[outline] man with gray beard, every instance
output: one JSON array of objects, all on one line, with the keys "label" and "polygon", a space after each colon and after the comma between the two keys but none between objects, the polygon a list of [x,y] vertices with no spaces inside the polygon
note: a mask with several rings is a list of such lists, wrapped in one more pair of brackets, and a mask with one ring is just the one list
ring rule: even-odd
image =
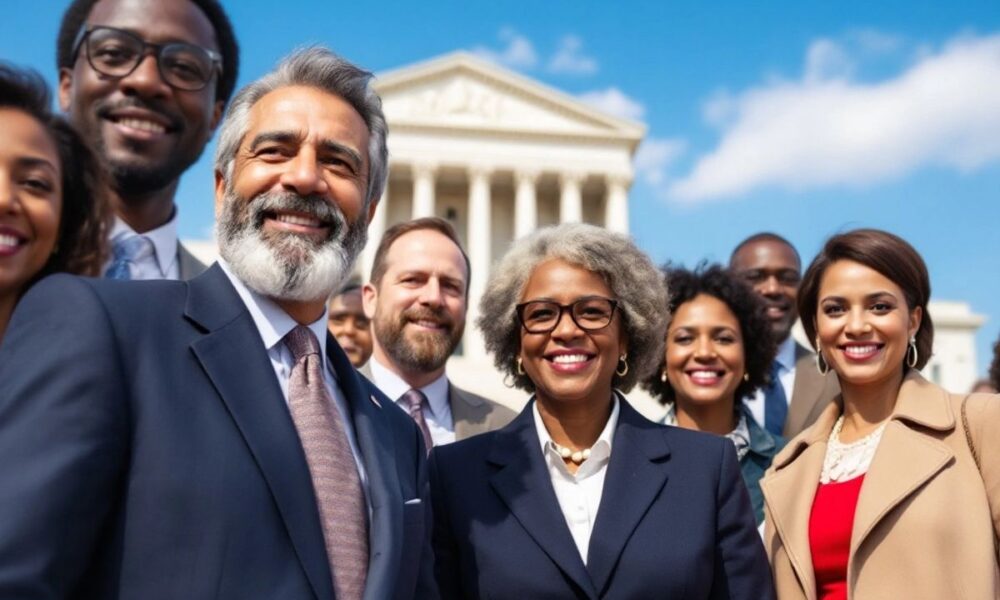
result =
[{"label": "man with gray beard", "polygon": [[444,444],[502,427],[516,416],[512,410],[459,388],[450,382],[445,372],[446,362],[461,341],[465,325],[470,271],[468,259],[453,228],[448,221],[435,217],[426,217],[394,225],[386,230],[375,253],[370,282],[363,287],[363,304],[373,327],[373,351],[371,360],[361,371],[411,416],[421,429],[427,447]]},{"label": "man with gray beard", "polygon": [[122,282],[58,276],[39,282],[18,306],[0,350],[0,549],[0,597],[93,598],[312,598],[341,600],[436,598],[429,542],[430,516],[422,433],[409,416],[357,373],[326,328],[325,301],[351,270],[386,182],[386,127],[379,98],[369,86],[370,75],[321,48],[295,52],[270,73],[237,93],[221,125],[214,180],[221,261],[191,281]]}]

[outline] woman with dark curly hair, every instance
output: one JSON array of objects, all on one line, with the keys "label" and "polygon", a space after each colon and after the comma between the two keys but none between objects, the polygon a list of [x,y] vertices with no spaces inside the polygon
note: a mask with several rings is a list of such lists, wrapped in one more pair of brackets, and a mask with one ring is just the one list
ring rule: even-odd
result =
[{"label": "woman with dark curly hair", "polygon": [[817,369],[836,373],[841,391],[813,425],[791,440],[775,459],[761,483],[767,523],[765,539],[780,600],[876,598],[995,600],[1000,597],[1000,568],[997,551],[1000,528],[1000,399],[991,394],[951,394],[920,376],[933,348],[933,326],[927,310],[931,284],[924,260],[908,242],[884,230],[860,229],[831,237],[806,271],[797,297],[802,324],[817,353]]},{"label": "woman with dark curly hair", "polygon": [[434,523],[435,572],[444,598],[695,598],[768,599],[773,595],[768,569],[732,444],[717,437],[652,423],[631,407],[623,394],[654,369],[661,356],[667,313],[667,294],[662,275],[628,238],[591,225],[572,224],[543,229],[517,242],[496,267],[481,302],[478,323],[497,366],[519,387],[534,395],[519,416],[505,428],[433,449],[430,468]]},{"label": "woman with dark curly hair", "polygon": [[667,329],[665,355],[657,372],[645,382],[645,387],[669,409],[662,423],[725,436],[732,441],[736,449],[744,482],[749,492],[757,524],[763,523],[763,501],[758,482],[786,440],[768,432],[754,420],[742,399],[764,385],[775,350],[768,320],[756,295],[744,282],[716,264],[693,270],[677,268],[667,270],[667,280],[671,295],[669,306],[672,317]]},{"label": "woman with dark curly hair", "polygon": [[110,213],[98,181],[100,171],[91,153],[76,132],[61,117],[51,114],[49,93],[42,78],[35,73],[0,64],[0,341],[18,300],[35,281],[51,273],[64,272],[85,275],[97,275],[105,257],[105,235]]}]

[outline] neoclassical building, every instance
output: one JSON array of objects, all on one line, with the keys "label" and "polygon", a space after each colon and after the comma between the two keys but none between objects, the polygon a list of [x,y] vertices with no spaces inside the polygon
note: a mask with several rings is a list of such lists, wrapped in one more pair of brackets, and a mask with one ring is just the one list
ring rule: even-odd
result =
[{"label": "neoclassical building", "polygon": [[[471,265],[470,306],[469,323],[473,322],[491,264],[505,252],[511,242],[541,226],[566,222],[588,222],[623,232],[628,232],[628,191],[632,178],[632,158],[645,132],[644,125],[602,113],[568,95],[461,51],[379,75],[376,84],[389,125],[390,179],[369,231],[371,240],[359,264],[362,274],[369,274],[373,252],[386,226],[413,218],[434,215],[450,220],[465,244]],[[462,353],[467,359],[482,359],[482,343],[475,327],[467,327]]]}]

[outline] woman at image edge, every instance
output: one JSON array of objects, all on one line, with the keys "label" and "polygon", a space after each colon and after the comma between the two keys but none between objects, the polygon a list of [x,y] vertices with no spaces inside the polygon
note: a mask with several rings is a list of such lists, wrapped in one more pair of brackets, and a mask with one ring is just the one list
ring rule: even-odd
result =
[{"label": "woman at image edge", "polygon": [[668,301],[662,275],[628,238],[594,226],[575,224],[543,229],[517,242],[497,266],[481,302],[480,326],[496,364],[519,387],[535,394],[518,417],[503,429],[433,449],[430,464],[434,525],[435,572],[444,598],[733,599],[760,600],[774,597],[768,568],[732,443],[724,438],[652,423],[638,414],[615,388],[626,391],[655,368],[661,357]]},{"label": "woman at image edge", "polygon": [[[798,299],[804,327],[818,354],[818,368],[835,370],[842,392],[814,425],[792,440],[776,458],[761,485],[765,497],[766,541],[779,599],[874,599],[878,598],[995,600],[1000,594],[996,546],[1000,520],[1000,399],[995,395],[953,395],[924,379],[918,372],[931,356],[933,329],[927,308],[931,288],[925,264],[917,252],[899,237],[879,230],[858,230],[832,237],[805,273]],[[970,429],[963,426],[963,410]]]}]

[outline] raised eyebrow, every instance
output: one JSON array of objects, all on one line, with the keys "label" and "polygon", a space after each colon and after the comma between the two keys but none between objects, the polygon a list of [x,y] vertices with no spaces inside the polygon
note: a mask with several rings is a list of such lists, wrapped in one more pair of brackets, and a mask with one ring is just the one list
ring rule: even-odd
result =
[{"label": "raised eyebrow", "polygon": [[879,299],[885,297],[891,298],[893,300],[898,300],[895,295],[888,291],[878,291],[880,292],[875,292],[866,296],[866,300],[871,301]]},{"label": "raised eyebrow", "polygon": [[21,157],[17,158],[16,163],[19,167],[24,168],[42,167],[52,171],[54,175],[58,173],[58,169],[54,163],[47,159],[40,157],[34,157],[28,156],[26,157]]},{"label": "raised eyebrow", "polygon": [[268,131],[259,133],[255,136],[249,145],[249,151],[253,152],[260,146],[266,143],[273,142],[284,144],[294,144],[300,142],[301,138],[300,133],[289,131]]},{"label": "raised eyebrow", "polygon": [[344,144],[331,140],[323,140],[320,144],[321,150],[331,154],[346,155],[353,164],[351,165],[356,169],[360,169],[363,163],[362,158],[359,153],[352,148]]}]

